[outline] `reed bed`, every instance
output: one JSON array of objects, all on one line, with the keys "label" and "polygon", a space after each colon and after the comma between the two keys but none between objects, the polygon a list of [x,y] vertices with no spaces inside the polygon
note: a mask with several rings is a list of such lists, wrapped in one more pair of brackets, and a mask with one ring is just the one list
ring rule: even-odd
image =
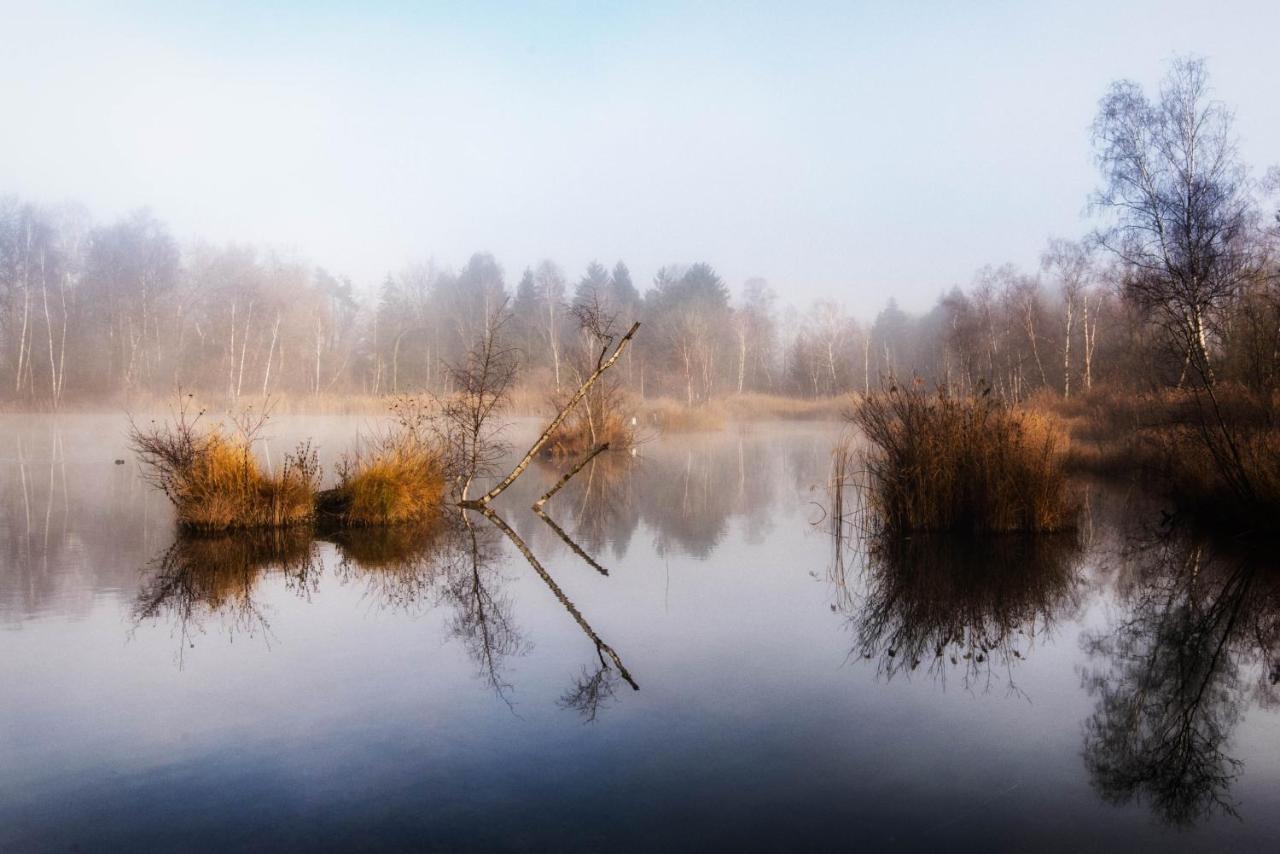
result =
[{"label": "reed bed", "polygon": [[885,392],[863,398],[853,407],[852,418],[870,442],[862,457],[866,489],[864,509],[871,527],[883,535],[906,535],[917,532],[955,532],[968,534],[1060,531],[1074,528],[1077,506],[1068,484],[1064,456],[1065,437],[1054,421],[1043,413],[1016,410],[999,405],[987,395],[957,397],[944,390],[929,394],[918,380],[907,387],[892,386]]},{"label": "reed bed", "polygon": [[[581,459],[606,442],[612,451],[625,451],[634,447],[638,442],[637,432],[638,418],[634,415],[635,409],[631,396],[616,385],[603,378],[591,390],[569,413],[549,439],[542,452],[543,456],[556,460]],[[569,402],[567,394],[551,397],[549,408],[559,411]]]},{"label": "reed bed", "polygon": [[1186,519],[1216,527],[1229,526],[1237,529],[1269,527],[1280,512],[1280,395],[1254,392],[1223,382],[1212,389],[1193,388],[1141,393],[1102,388],[1068,401],[1048,394],[1032,400],[1033,406],[1060,419],[1072,436],[1068,464],[1072,470],[1105,477],[1126,477],[1141,480],[1160,494]]},{"label": "reed bed", "polygon": [[668,397],[645,400],[642,412],[644,422],[662,433],[710,432],[724,430],[728,421],[724,411],[715,401],[697,406],[688,406]]},{"label": "reed bed", "polygon": [[806,421],[838,420],[848,416],[857,398],[850,394],[813,398],[801,398],[755,392],[745,392],[727,396],[718,402],[724,413],[729,419],[737,421],[767,420]]}]

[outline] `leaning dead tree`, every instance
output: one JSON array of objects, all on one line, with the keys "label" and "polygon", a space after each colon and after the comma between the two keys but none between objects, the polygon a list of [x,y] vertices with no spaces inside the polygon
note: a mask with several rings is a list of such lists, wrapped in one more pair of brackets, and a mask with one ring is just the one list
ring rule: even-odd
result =
[{"label": "leaning dead tree", "polygon": [[609,449],[609,442],[604,442],[596,447],[586,456],[562,476],[560,480],[537,500],[531,507],[535,512],[540,511],[547,501],[552,497],[599,454]]},{"label": "leaning dead tree", "polygon": [[460,500],[459,506],[472,509],[483,509],[496,497],[508,488],[528,467],[567,416],[586,395],[601,376],[616,363],[640,327],[640,323],[636,321],[609,354],[610,340],[603,345],[595,370],[590,374],[539,436],[529,450],[506,477],[486,493],[478,498]]}]

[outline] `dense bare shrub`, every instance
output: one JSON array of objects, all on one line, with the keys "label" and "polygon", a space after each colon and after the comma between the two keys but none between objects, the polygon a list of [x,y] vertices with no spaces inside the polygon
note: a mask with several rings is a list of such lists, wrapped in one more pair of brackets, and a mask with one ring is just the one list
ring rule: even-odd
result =
[{"label": "dense bare shrub", "polygon": [[1159,463],[1146,472],[1173,501],[1178,509],[1202,523],[1271,532],[1280,509],[1280,426],[1275,417],[1275,401],[1238,390],[1224,394],[1221,387],[1214,392],[1193,391],[1184,405],[1192,414],[1164,428],[1147,432],[1146,443],[1156,449],[1146,457]]},{"label": "dense bare shrub", "polygon": [[192,412],[192,398],[187,396],[175,407],[172,419],[143,428],[131,421],[129,441],[140,460],[147,480],[162,490],[175,506],[178,524],[184,528],[208,532],[250,528],[283,527],[311,521],[320,472],[316,454],[308,442],[300,444],[294,453],[285,456],[278,473],[263,472],[251,448],[267,419],[266,411],[256,414],[246,410],[233,420],[233,430],[203,420],[204,410]]},{"label": "dense bare shrub", "polygon": [[1070,432],[1069,464],[1072,469],[1105,476],[1128,476],[1140,479],[1165,496],[1180,512],[1209,524],[1229,523],[1238,528],[1260,525],[1280,511],[1280,400],[1275,394],[1251,391],[1243,386],[1222,382],[1211,388],[1170,389],[1143,394],[1101,389],[1068,402],[1046,395],[1034,401],[1039,410],[1055,414]]},{"label": "dense bare shrub", "polygon": [[866,508],[871,526],[884,533],[901,534],[920,531],[993,532],[1065,530],[1074,527],[1076,507],[1068,488],[1062,452],[1066,438],[1046,415],[1002,407],[985,394],[957,398],[943,390],[931,395],[918,380],[907,387],[891,386],[887,391],[864,398],[854,408],[852,418],[870,441],[862,459],[867,479]]}]

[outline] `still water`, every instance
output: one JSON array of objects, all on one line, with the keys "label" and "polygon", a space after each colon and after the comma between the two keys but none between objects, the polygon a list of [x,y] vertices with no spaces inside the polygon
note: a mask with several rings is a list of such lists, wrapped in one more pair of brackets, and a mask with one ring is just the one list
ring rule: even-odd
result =
[{"label": "still water", "polygon": [[[967,549],[922,539],[887,550],[836,549],[824,509],[834,426],[766,426],[649,442],[634,459],[602,458],[548,503],[546,520],[527,509],[558,472],[535,468],[496,503],[510,534],[479,514],[446,534],[178,539],[166,500],[146,487],[126,453],[122,415],[0,418],[0,850],[851,850],[1276,850],[1280,842],[1280,579],[1261,558],[1159,529],[1159,511],[1124,493],[1091,489],[1081,537],[1002,540]],[[269,447],[276,456],[304,434],[317,437],[331,462],[368,419],[280,420]]]}]

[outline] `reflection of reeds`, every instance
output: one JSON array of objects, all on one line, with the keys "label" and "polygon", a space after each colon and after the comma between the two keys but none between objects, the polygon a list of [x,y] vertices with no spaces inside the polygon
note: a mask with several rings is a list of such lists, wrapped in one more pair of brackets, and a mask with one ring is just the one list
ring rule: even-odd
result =
[{"label": "reflection of reeds", "polygon": [[412,610],[430,602],[430,593],[438,587],[447,567],[460,547],[457,534],[446,524],[437,520],[437,524],[380,526],[342,529],[325,536],[337,546],[340,557],[338,572],[344,582],[359,578],[365,583],[369,595],[379,606],[399,610]]},{"label": "reflection of reeds", "polygon": [[445,525],[437,524],[416,526],[404,525],[341,529],[328,534],[324,537],[335,544],[344,560],[370,571],[393,569],[420,562],[448,546],[448,539],[444,535]]},{"label": "reflection of reeds", "polygon": [[1073,600],[1080,548],[1073,534],[1037,535],[1014,534],[976,539],[927,534],[905,539],[874,539],[866,550],[867,595],[856,621],[859,649],[864,658],[880,656],[880,666],[886,675],[913,670],[922,665],[939,677],[951,666],[961,668],[967,683],[997,665],[1008,666],[1026,654],[1031,643],[1050,626],[1053,617]]}]

